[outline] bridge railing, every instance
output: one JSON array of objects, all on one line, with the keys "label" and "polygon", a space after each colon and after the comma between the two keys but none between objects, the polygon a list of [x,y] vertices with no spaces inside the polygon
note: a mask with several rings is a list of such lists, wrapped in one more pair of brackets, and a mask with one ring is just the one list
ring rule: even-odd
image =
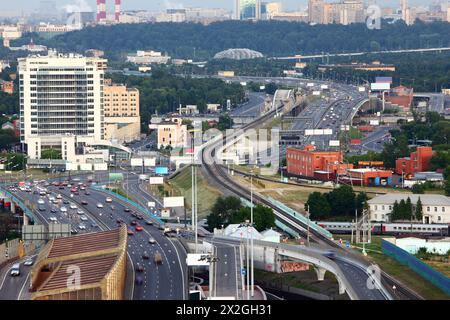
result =
[{"label": "bridge railing", "polygon": [[0,193],[3,193],[5,196],[6,197],[11,199],[11,201],[18,205],[23,211],[25,215],[27,215],[31,220],[36,221],[35,217],[33,213],[29,208],[23,201],[3,187],[7,186],[5,183],[4,185],[0,187]]},{"label": "bridge railing", "polygon": [[294,210],[290,208],[284,204],[270,197],[267,197],[268,201],[285,212],[286,212],[291,216],[302,223],[306,225],[309,225],[310,229],[314,230],[318,232],[324,236],[330,239],[333,237],[331,233],[327,230],[321,227],[310,220],[303,215]]},{"label": "bridge railing", "polygon": [[159,217],[151,212],[149,209],[145,208],[139,204],[121,195],[111,191],[99,186],[91,186],[91,188],[97,191],[105,193],[110,195],[113,197],[117,198],[123,202],[124,202],[137,209],[140,211],[145,213],[152,218],[160,223],[161,226],[164,226],[165,222]]}]

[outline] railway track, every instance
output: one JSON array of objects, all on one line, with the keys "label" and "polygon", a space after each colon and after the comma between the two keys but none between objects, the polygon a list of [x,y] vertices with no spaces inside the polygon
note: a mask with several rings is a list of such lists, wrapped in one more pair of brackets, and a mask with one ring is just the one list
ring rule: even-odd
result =
[{"label": "railway track", "polygon": [[[220,146],[226,138],[225,137],[203,148],[201,155],[202,165],[209,176],[217,183],[238,196],[245,199],[250,200],[251,196],[249,190],[231,179],[225,171],[223,166],[215,161],[215,154],[216,148]],[[264,198],[254,194],[253,197],[254,202],[261,204],[273,209],[279,221],[289,226],[303,236],[306,236],[308,226],[298,221],[293,221],[292,216],[288,213],[274,205]],[[424,299],[394,279],[384,272],[382,272],[382,284],[391,292],[392,296],[398,299],[405,299],[417,300]],[[348,252],[335,242],[316,231],[310,229],[310,239],[314,242],[344,252],[348,254]],[[257,127],[272,117],[277,111],[273,110],[253,122],[246,125],[241,128],[240,132]],[[237,137],[239,134],[233,134]],[[395,286],[395,290],[391,289]]]}]

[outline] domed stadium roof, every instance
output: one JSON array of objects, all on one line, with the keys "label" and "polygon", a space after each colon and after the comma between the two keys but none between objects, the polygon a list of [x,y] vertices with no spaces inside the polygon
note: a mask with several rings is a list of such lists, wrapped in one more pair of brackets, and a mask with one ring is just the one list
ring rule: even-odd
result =
[{"label": "domed stadium roof", "polygon": [[214,59],[229,59],[238,60],[251,59],[260,58],[264,57],[262,53],[252,50],[244,48],[238,48],[236,49],[230,49],[217,53],[214,57]]}]

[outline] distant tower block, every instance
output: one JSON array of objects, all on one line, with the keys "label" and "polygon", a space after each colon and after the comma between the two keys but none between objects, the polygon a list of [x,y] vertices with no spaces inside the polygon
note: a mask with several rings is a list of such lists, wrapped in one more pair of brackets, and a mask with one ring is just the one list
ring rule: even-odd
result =
[{"label": "distant tower block", "polygon": [[106,19],[106,0],[97,0],[97,22],[99,22]]},{"label": "distant tower block", "polygon": [[118,22],[120,21],[121,9],[121,0],[115,0],[115,21]]}]

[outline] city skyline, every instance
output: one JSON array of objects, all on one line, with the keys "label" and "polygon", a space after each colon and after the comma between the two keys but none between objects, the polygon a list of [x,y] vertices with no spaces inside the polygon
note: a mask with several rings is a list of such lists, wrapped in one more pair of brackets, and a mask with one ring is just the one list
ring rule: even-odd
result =
[{"label": "city skyline", "polygon": [[[123,10],[163,10],[169,8],[196,7],[206,7],[223,8],[232,11],[234,7],[234,0],[219,0],[206,2],[201,0],[160,0],[150,3],[148,1],[140,0],[134,0],[132,1],[123,1],[122,6]],[[18,0],[14,2],[2,3],[1,2],[0,7],[3,16],[7,15],[33,12],[39,8],[41,0]],[[96,0],[63,0],[55,2],[58,7],[72,6],[76,5],[88,8],[90,7],[92,11],[96,11]],[[281,0],[273,2],[282,2],[284,10],[297,10],[300,8],[306,8],[308,1],[306,0]],[[374,1],[380,5],[387,6],[400,7],[400,1],[380,0]],[[409,6],[424,5],[428,5],[433,2],[430,0],[409,0]],[[114,7],[113,0],[110,0],[107,4],[108,11],[112,11]],[[337,2],[331,0],[328,2]]]}]

